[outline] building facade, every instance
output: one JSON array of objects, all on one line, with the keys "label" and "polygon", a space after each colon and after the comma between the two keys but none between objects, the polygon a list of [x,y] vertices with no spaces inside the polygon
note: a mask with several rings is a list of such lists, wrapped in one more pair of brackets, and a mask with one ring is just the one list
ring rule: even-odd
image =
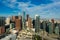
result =
[{"label": "building facade", "polygon": [[39,32],[40,30],[40,16],[36,15],[35,18],[35,32]]},{"label": "building facade", "polygon": [[26,28],[26,21],[25,18],[26,20],[25,16],[25,12],[23,12],[22,19],[22,29],[25,30]]}]

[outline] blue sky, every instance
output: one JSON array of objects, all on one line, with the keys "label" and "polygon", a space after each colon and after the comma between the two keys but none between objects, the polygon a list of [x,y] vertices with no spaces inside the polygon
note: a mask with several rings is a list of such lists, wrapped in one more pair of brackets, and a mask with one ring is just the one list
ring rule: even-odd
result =
[{"label": "blue sky", "polygon": [[60,0],[0,0],[0,16],[4,16],[13,15],[18,15],[19,12],[21,15],[24,10],[26,13],[26,14],[30,14],[30,16],[34,17],[35,13],[36,14],[40,15],[41,18],[55,18],[60,19]]}]

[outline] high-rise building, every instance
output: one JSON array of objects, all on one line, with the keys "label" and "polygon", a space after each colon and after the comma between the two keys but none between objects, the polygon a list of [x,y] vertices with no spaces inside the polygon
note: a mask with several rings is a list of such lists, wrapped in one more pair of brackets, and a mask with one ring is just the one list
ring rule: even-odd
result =
[{"label": "high-rise building", "polygon": [[15,19],[15,26],[16,30],[21,30],[21,19]]},{"label": "high-rise building", "polygon": [[[22,17],[20,16],[13,16],[12,19],[12,23],[14,24],[16,25],[14,25],[16,30],[21,30],[22,28],[21,29],[22,25]],[[11,24],[10,26],[12,26]]]},{"label": "high-rise building", "polygon": [[27,13],[26,22],[27,28],[33,28],[32,21],[32,20]]},{"label": "high-rise building", "polygon": [[32,22],[33,24],[33,28],[35,28],[35,20],[34,18]]},{"label": "high-rise building", "polygon": [[53,32],[52,23],[50,21],[48,24],[49,32],[49,34],[52,34]]},{"label": "high-rise building", "polygon": [[59,30],[59,36],[60,34],[60,23],[58,24]]},{"label": "high-rise building", "polygon": [[10,23],[10,17],[6,18],[5,23],[6,21],[6,25],[9,25]]},{"label": "high-rise building", "polygon": [[35,18],[35,31],[38,32],[40,31],[40,16],[36,15]]},{"label": "high-rise building", "polygon": [[0,34],[4,34],[5,32],[5,26],[4,28],[5,24],[5,17],[0,17]]},{"label": "high-rise building", "polygon": [[14,23],[15,19],[15,16],[12,16],[12,20]]},{"label": "high-rise building", "polygon": [[43,21],[43,30],[46,31],[46,21]]},{"label": "high-rise building", "polygon": [[51,22],[54,23],[54,19],[51,19]]},{"label": "high-rise building", "polygon": [[54,20],[55,19],[51,19],[52,25],[52,31],[54,32],[55,27]]},{"label": "high-rise building", "polygon": [[33,28],[32,25],[32,20],[29,16],[28,21],[28,26],[29,28]]},{"label": "high-rise building", "polygon": [[48,19],[46,22],[46,32],[49,32],[49,23],[50,23]]},{"label": "high-rise building", "polygon": [[5,32],[8,33],[9,33],[10,27],[10,25],[5,25]]},{"label": "high-rise building", "polygon": [[25,16],[25,12],[23,12],[22,19],[22,29],[25,30],[26,28],[26,21],[25,18],[26,20]]},{"label": "high-rise building", "polygon": [[5,19],[7,18],[3,17],[0,17],[0,26],[4,26],[5,24]]},{"label": "high-rise building", "polygon": [[2,34],[1,30],[1,26],[0,29],[0,36]]},{"label": "high-rise building", "polygon": [[28,21],[29,15],[28,13],[27,16],[26,20]]},{"label": "high-rise building", "polygon": [[6,27],[0,26],[0,35],[5,33],[5,28]]},{"label": "high-rise building", "polygon": [[55,28],[55,34],[59,35],[59,27],[57,25]]},{"label": "high-rise building", "polygon": [[22,30],[22,17],[19,12],[18,17],[19,20],[20,18],[20,26]]}]

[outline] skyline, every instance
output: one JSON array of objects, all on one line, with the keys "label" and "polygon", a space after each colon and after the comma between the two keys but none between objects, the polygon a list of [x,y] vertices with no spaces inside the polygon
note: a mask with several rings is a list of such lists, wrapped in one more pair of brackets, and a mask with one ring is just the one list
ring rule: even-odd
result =
[{"label": "skyline", "polygon": [[0,15],[6,16],[9,15],[19,15],[17,13],[23,14],[22,13],[22,11],[24,11],[28,14],[33,17],[35,14],[41,15],[39,16],[42,18],[49,18],[47,19],[51,18],[55,18],[60,19],[60,10],[59,12],[60,8],[60,0],[0,0]]}]

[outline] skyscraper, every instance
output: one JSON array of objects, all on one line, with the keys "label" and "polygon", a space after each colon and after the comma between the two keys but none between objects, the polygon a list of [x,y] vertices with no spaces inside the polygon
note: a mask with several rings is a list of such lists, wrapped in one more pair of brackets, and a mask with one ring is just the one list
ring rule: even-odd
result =
[{"label": "skyscraper", "polygon": [[5,33],[5,27],[4,26],[0,26],[0,35]]},{"label": "skyscraper", "polygon": [[55,34],[59,35],[59,27],[57,25],[55,28]]},{"label": "skyscraper", "polygon": [[55,19],[51,19],[52,25],[52,31],[54,32],[55,27],[54,20]]},{"label": "skyscraper", "polygon": [[29,15],[27,13],[27,17],[26,19],[28,22]]},{"label": "skyscraper", "polygon": [[3,17],[0,17],[0,26],[4,26],[5,24],[5,19],[7,18]]},{"label": "skyscraper", "polygon": [[26,23],[25,16],[25,12],[23,12],[22,19],[22,29],[25,30],[26,28]]},{"label": "skyscraper", "polygon": [[4,34],[5,32],[5,26],[4,28],[5,24],[5,17],[0,17],[0,34]]},{"label": "skyscraper", "polygon": [[15,16],[12,16],[12,22],[15,22]]},{"label": "skyscraper", "polygon": [[31,28],[32,28],[32,20],[29,16],[28,21],[28,27]]},{"label": "skyscraper", "polygon": [[59,30],[59,37],[60,35],[60,23],[58,24]]},{"label": "skyscraper", "polygon": [[43,21],[43,29],[45,32],[46,28],[46,21]]},{"label": "skyscraper", "polygon": [[32,22],[33,24],[33,28],[35,28],[35,20],[34,18]]},{"label": "skyscraper", "polygon": [[6,25],[10,25],[10,17],[7,17],[5,21],[6,23]]},{"label": "skyscraper", "polygon": [[21,30],[21,19],[17,18],[16,20],[15,18],[15,26],[16,30]]},{"label": "skyscraper", "polygon": [[50,21],[48,24],[49,30],[49,34],[52,34],[53,32],[52,23]]},{"label": "skyscraper", "polygon": [[40,16],[36,15],[35,16],[35,32],[39,32],[40,30]]}]

